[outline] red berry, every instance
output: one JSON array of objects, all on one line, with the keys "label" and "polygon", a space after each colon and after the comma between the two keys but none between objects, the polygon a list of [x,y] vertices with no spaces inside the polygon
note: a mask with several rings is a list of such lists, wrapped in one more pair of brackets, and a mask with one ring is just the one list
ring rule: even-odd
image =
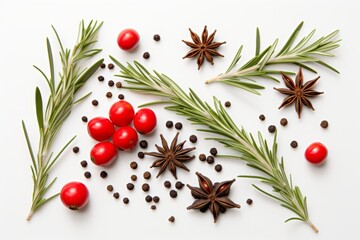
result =
[{"label": "red berry", "polygon": [[98,141],[103,141],[110,138],[113,134],[115,132],[115,128],[112,122],[108,119],[104,117],[95,117],[88,122],[87,127],[88,132],[90,136],[94,139]]},{"label": "red berry", "polygon": [[155,113],[150,109],[148,108],[143,108],[138,111],[137,112],[134,117],[134,126],[137,131],[141,134],[146,134],[150,133],[155,129],[157,120],[156,117]]},{"label": "red berry", "polygon": [[117,130],[115,132],[113,136],[113,142],[116,147],[124,151],[129,151],[136,146],[138,140],[138,136],[137,133],[132,127],[128,126],[123,126],[125,127],[121,127]]},{"label": "red berry", "polygon": [[80,209],[86,205],[88,201],[89,196],[89,192],[87,188],[83,183],[79,182],[68,182],[62,189],[60,193],[60,197],[63,204],[67,207],[72,210],[76,210]]},{"label": "red berry", "polygon": [[131,50],[135,48],[139,43],[140,37],[137,31],[133,29],[125,29],[119,33],[117,40],[118,46],[123,50]]},{"label": "red berry", "polygon": [[308,147],[305,152],[305,157],[310,163],[315,164],[319,164],[323,162],[324,162],[328,152],[326,147],[321,143],[319,142],[315,142],[308,146]]},{"label": "red berry", "polygon": [[125,100],[121,100],[113,104],[110,109],[109,113],[109,117],[110,119],[116,126],[121,127],[129,125],[132,121],[134,117],[134,110],[131,104]]},{"label": "red berry", "polygon": [[91,150],[90,155],[92,162],[96,165],[102,166],[110,164],[116,158],[117,154],[117,149],[114,144],[113,144],[110,142],[100,142],[93,146],[93,148]]}]

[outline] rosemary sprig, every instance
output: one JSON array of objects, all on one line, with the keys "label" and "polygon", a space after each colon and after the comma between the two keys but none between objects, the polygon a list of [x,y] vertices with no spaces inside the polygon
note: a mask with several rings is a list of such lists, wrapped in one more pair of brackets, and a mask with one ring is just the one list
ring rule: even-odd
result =
[{"label": "rosemary sprig", "polygon": [[207,103],[202,101],[191,88],[190,93],[186,94],[175,82],[165,75],[154,71],[154,75],[138,62],[134,62],[134,66],[128,63],[126,67],[112,57],[111,58],[121,69],[121,74],[116,76],[123,77],[128,84],[125,88],[144,94],[150,94],[166,98],[157,102],[152,102],[144,105],[163,103],[168,105],[166,109],[175,112],[180,115],[184,116],[195,125],[206,126],[197,130],[214,134],[219,136],[208,139],[218,141],[228,148],[239,152],[241,156],[225,156],[243,160],[248,166],[258,170],[261,174],[240,177],[254,178],[272,187],[272,193],[254,185],[255,188],[264,194],[278,201],[284,207],[293,212],[296,216],[288,219],[285,221],[298,220],[303,221],[310,225],[315,232],[319,231],[310,221],[307,208],[307,201],[300,191],[299,187],[293,185],[291,176],[288,178],[285,172],[283,158],[279,159],[277,153],[276,133],[274,139],[271,149],[266,141],[259,132],[256,139],[242,127],[240,128],[235,124],[218,99],[214,97],[214,108]]},{"label": "rosemary sprig", "polygon": [[[308,35],[303,38],[294,46],[294,43],[303,25],[302,21],[294,31],[280,51],[274,56],[275,50],[278,43],[278,39],[275,40],[273,44],[261,51],[260,48],[260,33],[258,27],[256,33],[256,43],[255,56],[239,68],[233,71],[241,57],[243,46],[240,47],[229,67],[226,72],[204,82],[208,84],[215,82],[219,82],[234,86],[258,95],[260,94],[257,90],[265,88],[257,83],[254,78],[259,77],[276,81],[279,81],[272,75],[281,74],[281,70],[266,69],[269,66],[279,64],[291,64],[299,66],[312,72],[317,73],[317,72],[307,64],[312,63],[316,63],[328,68],[337,73],[340,73],[336,69],[321,60],[319,57],[332,57],[335,55],[329,52],[338,47],[341,40],[334,40],[339,32],[338,30],[335,31],[326,36],[324,36],[311,43],[310,42],[315,32],[315,29],[311,31]],[[289,72],[286,74],[295,74],[290,72]]]},{"label": "rosemary sprig", "polygon": [[62,65],[62,70],[58,84],[55,81],[55,69],[53,56],[49,39],[46,39],[50,73],[49,77],[39,68],[34,66],[42,75],[45,79],[48,85],[50,92],[44,113],[42,95],[39,88],[36,88],[35,93],[36,112],[40,138],[37,153],[35,156],[24,121],[22,121],[22,125],[26,141],[32,162],[31,168],[33,183],[32,203],[30,211],[26,219],[29,221],[36,210],[52,199],[58,196],[58,193],[48,197],[45,196],[49,189],[54,183],[56,179],[48,181],[50,171],[55,163],[66,148],[74,139],[75,137],[69,140],[56,156],[48,152],[60,128],[65,120],[69,115],[73,106],[88,97],[91,93],[89,93],[79,99],[75,99],[75,95],[100,66],[104,59],[98,61],[88,68],[83,68],[77,65],[81,59],[87,59],[99,53],[102,50],[91,48],[96,41],[97,33],[102,25],[102,23],[91,21],[86,27],[82,20],[79,26],[77,43],[72,50],[63,47],[59,36],[53,25],[52,27],[57,38],[60,49],[60,57]]}]

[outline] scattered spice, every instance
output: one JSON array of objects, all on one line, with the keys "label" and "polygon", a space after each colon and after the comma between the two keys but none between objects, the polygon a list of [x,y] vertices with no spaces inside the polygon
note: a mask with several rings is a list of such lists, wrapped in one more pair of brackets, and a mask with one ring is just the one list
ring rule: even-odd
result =
[{"label": "scattered spice", "polygon": [[116,199],[117,199],[121,196],[120,195],[118,192],[114,192],[116,193],[113,193],[113,197]]},{"label": "scattered spice", "polygon": [[170,216],[172,217],[169,217],[168,221],[172,223],[176,222],[175,221],[175,217],[174,216]]},{"label": "scattered spice", "polygon": [[139,146],[144,149],[146,149],[148,146],[148,142],[146,140],[142,140],[139,142]]},{"label": "scattered spice", "polygon": [[154,210],[156,210],[156,205],[151,205],[151,209]]},{"label": "scattered spice", "polygon": [[196,135],[192,135],[189,137],[189,141],[193,143],[196,143],[197,141],[197,136]]},{"label": "scattered spice", "polygon": [[324,93],[313,90],[313,88],[318,80],[319,80],[320,76],[303,84],[303,77],[302,68],[300,67],[297,76],[296,74],[295,82],[288,76],[283,73],[281,73],[284,81],[287,88],[273,88],[283,94],[288,95],[283,101],[279,108],[286,107],[290,105],[295,102],[295,108],[300,120],[303,106],[304,105],[313,110],[315,110],[310,102],[309,98],[315,97]]},{"label": "scattered spice", "polygon": [[216,148],[212,148],[210,149],[210,153],[212,156],[216,156],[217,154],[218,153]]},{"label": "scattered spice", "polygon": [[153,37],[154,40],[156,41],[160,41],[160,39],[161,39],[159,34],[155,34]]},{"label": "scattered spice", "polygon": [[113,187],[112,185],[108,185],[107,188],[108,191],[111,192],[112,192],[114,188]]},{"label": "scattered spice", "polygon": [[107,98],[112,98],[112,94],[113,95],[111,92],[107,92],[106,95]]},{"label": "scattered spice", "polygon": [[222,165],[221,164],[217,164],[217,166],[216,164],[214,168],[216,172],[221,172],[222,170]]},{"label": "scattered spice", "polygon": [[101,170],[100,175],[102,178],[106,178],[108,175],[106,171],[102,171]]},{"label": "scattered spice", "polygon": [[157,161],[156,159],[150,167],[160,167],[159,173],[157,175],[158,178],[168,167],[174,177],[177,179],[176,168],[181,168],[187,171],[191,171],[183,164],[186,162],[191,160],[196,157],[193,155],[186,155],[191,151],[195,149],[194,147],[184,149],[185,140],[181,143],[177,144],[179,132],[177,133],[171,143],[170,147],[165,139],[161,133],[160,136],[163,148],[157,145],[156,146],[159,152],[147,152],[144,154],[150,156],[157,157]]},{"label": "scattered spice", "polygon": [[152,197],[149,195],[148,194],[145,198],[145,201],[148,202],[152,202]]},{"label": "scattered spice", "polygon": [[110,63],[109,65],[108,63],[108,69],[113,69],[114,68],[114,64]]},{"label": "scattered spice", "polygon": [[161,199],[157,196],[155,196],[151,199],[155,202],[153,203],[158,203],[160,200]]},{"label": "scattered spice", "polygon": [[171,190],[169,194],[171,198],[176,198],[177,196],[177,191],[173,190]]},{"label": "scattered spice", "polygon": [[246,202],[248,205],[252,205],[253,201],[253,200],[249,198],[249,199],[246,200]]},{"label": "scattered spice", "polygon": [[88,171],[84,172],[85,179],[86,178],[88,179],[91,178],[91,173]]},{"label": "scattered spice", "polygon": [[260,116],[259,114],[259,119],[262,121],[266,120],[265,119],[265,115],[261,114]]},{"label": "scattered spice", "polygon": [[320,126],[325,129],[327,128],[329,124],[328,125],[328,121],[324,120],[322,122],[321,120]]},{"label": "scattered spice", "polygon": [[118,99],[122,100],[126,97],[122,94],[119,94],[118,97]]},{"label": "scattered spice", "polygon": [[74,146],[76,147],[72,147],[74,148],[72,149],[74,153],[78,153],[80,149],[78,146]]},{"label": "scattered spice", "polygon": [[129,182],[126,186],[128,190],[131,190],[129,191],[133,190],[135,186],[133,185],[135,184],[130,183]]},{"label": "scattered spice", "polygon": [[175,128],[178,130],[181,130],[183,126],[182,123],[178,122],[175,124]]},{"label": "scattered spice", "polygon": [[98,81],[102,82],[103,81],[106,79],[102,76],[98,76]]},{"label": "scattered spice", "polygon": [[219,215],[219,214],[224,212],[228,208],[240,208],[240,205],[235,203],[227,197],[230,192],[230,188],[233,183],[235,179],[218,183],[213,184],[211,180],[205,176],[197,172],[196,172],[199,182],[200,188],[187,185],[190,190],[193,197],[197,199],[191,206],[187,207],[188,210],[193,209],[197,209],[205,211],[208,209],[210,209],[214,219],[215,224]]},{"label": "scattered spice", "polygon": [[182,41],[187,45],[192,48],[183,58],[189,58],[196,57],[197,55],[197,59],[198,69],[200,69],[205,59],[213,65],[214,64],[212,55],[213,56],[218,56],[223,57],[216,49],[227,42],[213,42],[216,33],[216,29],[209,37],[208,35],[207,26],[205,26],[201,38],[189,28],[190,34],[191,32],[191,37],[193,42],[189,42],[184,40]]},{"label": "scattered spice", "polygon": [[268,127],[268,131],[271,133],[274,133],[276,130],[276,126],[275,125],[271,125]]},{"label": "scattered spice", "polygon": [[115,86],[117,87],[115,88],[122,88],[122,83],[120,82],[116,82]]},{"label": "scattered spice", "polygon": [[83,122],[88,122],[88,118],[86,116],[82,116],[82,118],[81,118]]},{"label": "scattered spice", "polygon": [[129,202],[129,198],[125,197],[123,200],[124,205],[125,204],[128,204]]},{"label": "scattered spice", "polygon": [[92,101],[92,105],[94,106],[98,106],[99,102],[95,99],[93,100]]},{"label": "scattered spice", "polygon": [[228,108],[231,107],[231,102],[230,101],[226,101],[224,105],[224,106]]},{"label": "scattered spice", "polygon": [[138,157],[141,159],[143,159],[145,155],[144,152],[140,152],[142,151],[138,152]]},{"label": "scattered spice", "polygon": [[280,123],[282,126],[286,126],[288,124],[288,120],[286,118],[282,118],[280,121]]},{"label": "scattered spice", "polygon": [[175,188],[180,190],[181,189],[186,185],[184,184],[180,181],[177,181],[175,184]]},{"label": "scattered spice", "polygon": [[143,175],[144,179],[150,179],[151,177],[151,173],[148,171],[144,172]]},{"label": "scattered spice", "polygon": [[170,188],[171,186],[171,182],[170,181],[166,181],[165,180],[164,185],[166,188]]},{"label": "scattered spice", "polygon": [[115,83],[114,82],[113,80],[109,80],[108,82],[108,86],[113,87]]},{"label": "scattered spice", "polygon": [[215,160],[213,156],[208,156],[206,159],[206,160],[208,164],[212,164],[216,161]]},{"label": "scattered spice", "polygon": [[298,146],[298,142],[294,140],[294,141],[291,142],[290,145],[292,148],[297,148]]},{"label": "scattered spice", "polygon": [[88,164],[86,160],[84,160],[80,162],[81,166],[84,168],[86,168]]},{"label": "scattered spice", "polygon": [[150,185],[146,183],[145,182],[142,186],[142,189],[144,192],[148,192],[150,188]]},{"label": "scattered spice", "polygon": [[137,163],[133,161],[133,162],[130,163],[130,167],[133,169],[137,169],[138,165]]},{"label": "scattered spice", "polygon": [[150,57],[150,56],[149,52],[145,52],[143,55],[144,60],[145,59],[149,59]]},{"label": "scattered spice", "polygon": [[100,68],[104,69],[106,66],[105,62],[104,64],[103,62],[100,66]]},{"label": "scattered spice", "polygon": [[167,129],[168,128],[172,128],[173,126],[173,122],[171,121],[167,121],[166,124]]},{"label": "scattered spice", "polygon": [[137,180],[137,176],[135,175],[131,175],[131,179],[132,181],[136,181]]},{"label": "scattered spice", "polygon": [[199,157],[200,162],[201,161],[205,161],[206,159],[206,155],[204,154],[200,154]]}]

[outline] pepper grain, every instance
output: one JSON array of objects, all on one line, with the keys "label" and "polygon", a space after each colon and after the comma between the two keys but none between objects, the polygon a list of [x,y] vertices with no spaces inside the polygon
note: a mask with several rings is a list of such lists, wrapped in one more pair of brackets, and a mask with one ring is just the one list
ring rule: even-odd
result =
[{"label": "pepper grain", "polygon": [[119,94],[118,97],[118,99],[122,100],[126,97],[122,94]]},{"label": "pepper grain", "polygon": [[184,185],[181,181],[177,181],[175,184],[175,188],[180,190],[181,189],[183,188],[185,184]]},{"label": "pepper grain", "polygon": [[286,118],[282,118],[280,121],[280,123],[282,126],[286,126],[288,124],[288,120]]},{"label": "pepper grain", "polygon": [[144,179],[150,179],[151,177],[151,173],[148,171],[144,172],[143,175]]},{"label": "pepper grain", "polygon": [[84,168],[86,168],[88,164],[86,160],[84,160],[80,162],[81,166]]},{"label": "pepper grain", "polygon": [[199,157],[200,162],[201,161],[205,161],[206,159],[206,155],[204,154],[200,154]]},{"label": "pepper grain", "polygon": [[183,126],[182,127],[182,123],[178,122],[175,124],[175,128],[178,130],[181,130]]},{"label": "pepper grain", "polygon": [[127,186],[127,189],[131,191],[132,190],[133,190],[135,186],[133,186],[135,185],[131,183],[127,183],[126,188]]},{"label": "pepper grain", "polygon": [[137,176],[135,175],[131,175],[131,179],[132,181],[136,181],[137,180]]},{"label": "pepper grain", "polygon": [[222,165],[218,164],[217,165],[216,164],[214,168],[216,172],[221,172],[222,170]]},{"label": "pepper grain", "polygon": [[144,192],[148,192],[150,188],[150,185],[146,183],[145,182],[142,186],[142,189]]},{"label": "pepper grain", "polygon": [[298,145],[297,141],[293,140],[290,144],[291,147],[293,148],[297,148],[298,146]]},{"label": "pepper grain", "polygon": [[166,188],[170,188],[171,186],[171,182],[170,181],[166,181],[165,180],[164,185]]},{"label": "pepper grain", "polygon": [[149,52],[145,52],[143,55],[144,60],[145,59],[149,59],[150,57],[150,53]]},{"label": "pepper grain", "polygon": [[108,176],[107,172],[105,171],[101,171],[100,173],[100,177],[105,178]]},{"label": "pepper grain", "polygon": [[189,141],[193,143],[196,143],[197,141],[197,136],[196,135],[192,135],[189,137]]},{"label": "pepper grain", "polygon": [[228,108],[229,107],[231,106],[231,102],[230,101],[226,101],[224,105],[224,106]]},{"label": "pepper grain", "polygon": [[212,156],[208,156],[206,159],[207,163],[209,164],[213,164],[214,162],[214,157]]},{"label": "pepper grain", "polygon": [[146,140],[142,140],[139,142],[139,146],[144,149],[146,149],[148,146],[148,144]]},{"label": "pepper grain", "polygon": [[159,34],[155,34],[153,37],[154,40],[156,41],[160,41],[161,38]]},{"label": "pepper grain", "polygon": [[82,116],[82,118],[81,118],[83,122],[88,122],[88,118],[86,116]]},{"label": "pepper grain", "polygon": [[78,146],[75,146],[73,149],[74,154],[75,153],[78,153],[80,149]]},{"label": "pepper grain", "polygon": [[261,114],[260,116],[259,114],[259,119],[262,121],[266,120],[265,119],[265,115]]},{"label": "pepper grain", "polygon": [[133,169],[137,169],[138,165],[137,163],[133,161],[133,162],[130,163],[130,167]]},{"label": "pepper grain", "polygon": [[268,127],[268,131],[271,133],[274,133],[276,130],[276,126],[275,125],[271,125]]},{"label": "pepper grain", "polygon": [[173,190],[171,190],[169,194],[171,198],[176,198],[177,196],[177,191]]},{"label": "pepper grain", "polygon": [[118,192],[114,192],[116,193],[113,193],[113,197],[116,199],[117,199],[121,196],[120,195]]},{"label": "pepper grain", "polygon": [[167,129],[168,128],[172,128],[173,126],[173,122],[171,121],[167,121],[166,124]]},{"label": "pepper grain", "polygon": [[109,65],[108,63],[108,69],[113,69],[114,68],[114,64],[110,63]]},{"label": "pepper grain", "polygon": [[94,106],[98,106],[99,102],[95,99],[93,100],[92,101],[92,105]]},{"label": "pepper grain", "polygon": [[112,185],[108,185],[107,188],[108,191],[111,192],[113,191],[113,186]]},{"label": "pepper grain", "polygon": [[85,179],[86,178],[88,179],[91,178],[91,173],[88,171],[84,172]]},{"label": "pepper grain", "polygon": [[325,129],[327,128],[329,124],[327,120],[323,120],[322,122],[321,120],[320,126]]}]

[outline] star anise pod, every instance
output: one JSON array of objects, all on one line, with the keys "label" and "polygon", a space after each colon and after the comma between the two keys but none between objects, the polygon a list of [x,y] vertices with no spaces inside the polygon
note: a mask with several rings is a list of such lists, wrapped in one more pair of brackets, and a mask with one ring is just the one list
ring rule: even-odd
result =
[{"label": "star anise pod", "polygon": [[240,208],[240,205],[235,203],[227,197],[229,195],[231,186],[235,180],[235,179],[218,183],[213,184],[211,180],[205,176],[197,172],[196,173],[198,179],[200,188],[187,185],[187,186],[191,191],[192,196],[197,199],[191,206],[187,207],[188,210],[193,209],[198,209],[204,213],[209,208],[214,218],[214,223],[216,223],[218,217],[221,211],[223,214],[227,208]]},{"label": "star anise pod", "polygon": [[192,48],[183,58],[187,58],[198,57],[197,61],[198,67],[198,69],[200,69],[205,59],[213,65],[214,64],[212,55],[213,56],[217,56],[224,57],[215,49],[217,48],[226,43],[227,42],[213,42],[216,31],[216,29],[209,37],[208,35],[207,26],[205,26],[203,31],[202,34],[201,40],[200,41],[200,37],[189,28],[193,42],[194,43],[183,40],[182,40],[185,44]]},{"label": "star anise pod", "polygon": [[285,107],[290,105],[295,102],[295,108],[299,118],[301,118],[301,114],[303,106],[304,105],[313,110],[315,110],[311,103],[309,99],[324,93],[313,90],[313,88],[320,77],[320,76],[303,84],[303,77],[302,70],[303,69],[299,68],[299,72],[296,76],[295,82],[289,77],[282,72],[282,79],[284,80],[285,84],[288,89],[284,88],[273,88],[283,94],[288,95],[283,101],[279,108]]},{"label": "star anise pod", "polygon": [[177,133],[171,143],[170,147],[165,139],[161,133],[160,136],[162,144],[162,147],[155,145],[158,151],[159,152],[146,152],[145,155],[153,156],[159,158],[154,161],[151,167],[161,167],[157,176],[158,177],[168,168],[174,177],[177,179],[176,168],[178,167],[183,169],[187,171],[191,171],[183,163],[191,160],[196,157],[193,155],[188,155],[188,153],[195,149],[195,147],[182,149],[186,141],[181,142],[183,143],[177,144],[177,142],[179,133]]}]

